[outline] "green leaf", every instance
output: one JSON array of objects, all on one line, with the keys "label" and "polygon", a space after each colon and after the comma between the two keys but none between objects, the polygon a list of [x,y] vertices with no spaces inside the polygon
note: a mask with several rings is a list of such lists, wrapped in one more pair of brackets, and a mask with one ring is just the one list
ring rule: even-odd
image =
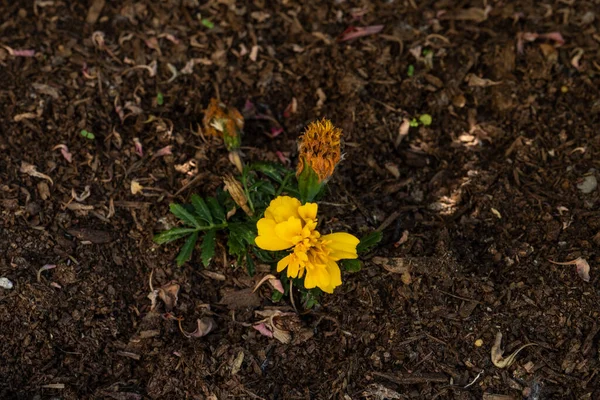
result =
[{"label": "green leaf", "polygon": [[214,23],[211,21],[205,18],[203,18],[202,20],[201,18],[201,23],[206,27],[209,29],[213,29],[214,27]]},{"label": "green leaf", "polygon": [[302,203],[311,202],[320,192],[324,185],[320,182],[317,174],[307,162],[304,162],[305,166],[301,173],[298,177],[298,187]]},{"label": "green leaf", "polygon": [[256,269],[256,267],[254,261],[251,256],[249,252],[246,252],[246,266],[247,272],[250,277],[253,277],[255,273]]},{"label": "green leaf", "polygon": [[188,225],[193,226],[200,230],[201,226],[197,219],[188,211],[181,205],[174,203],[170,203],[170,210],[172,214],[173,214],[181,220]]},{"label": "green leaf", "polygon": [[382,233],[379,231],[374,231],[362,237],[357,247],[357,252],[362,253],[366,252],[371,249],[375,246],[381,241],[382,237]]},{"label": "green leaf", "polygon": [[262,162],[257,162],[252,164],[248,167],[250,171],[251,170],[257,171],[262,173],[277,182],[281,184],[283,181],[286,174],[291,171],[282,165],[274,163]]},{"label": "green leaf", "polygon": [[419,123],[416,118],[414,118],[410,121],[409,126],[415,128],[413,127],[418,127],[419,125]]},{"label": "green leaf", "polygon": [[362,268],[363,263],[360,260],[356,259],[344,259],[346,260],[341,260],[340,262],[343,267],[347,272],[354,273],[360,271]]},{"label": "green leaf", "polygon": [[87,139],[92,140],[96,139],[95,138],[95,135],[91,132],[88,131],[84,129],[80,131],[81,136],[82,136]]},{"label": "green leaf", "polygon": [[194,228],[173,228],[169,230],[165,231],[158,234],[153,237],[154,242],[158,244],[162,244],[170,242],[176,240],[189,234],[198,231]]},{"label": "green leaf", "polygon": [[202,264],[206,267],[208,267],[212,258],[214,257],[216,244],[216,229],[212,229],[207,231],[203,238],[201,249],[201,256]]},{"label": "green leaf", "polygon": [[233,222],[228,224],[229,235],[228,236],[228,248],[229,254],[236,256],[239,258],[245,255],[249,245],[253,245],[256,234],[254,222]]},{"label": "green leaf", "polygon": [[276,303],[280,301],[283,297],[285,295],[277,290],[273,290],[271,298],[271,301]]},{"label": "green leaf", "polygon": [[412,77],[413,76],[415,72],[415,68],[414,65],[410,64],[408,67],[407,73],[408,77]]},{"label": "green leaf", "polygon": [[162,106],[164,103],[164,97],[162,93],[160,92],[158,92],[156,98],[157,105]]},{"label": "green leaf", "polygon": [[198,238],[198,231],[196,231],[191,235],[190,235],[182,247],[176,259],[177,265],[181,266],[190,259],[194,248]]},{"label": "green leaf", "polygon": [[218,222],[222,223],[226,221],[226,216],[222,206],[219,203],[216,198],[210,197],[206,199],[207,204],[214,219]]},{"label": "green leaf", "polygon": [[209,224],[213,223],[211,212],[205,201],[199,196],[194,193],[191,197],[191,201],[197,215],[204,221]]},{"label": "green leaf", "polygon": [[419,117],[419,121],[425,126],[427,126],[431,125],[432,121],[432,116],[428,114],[423,114]]}]

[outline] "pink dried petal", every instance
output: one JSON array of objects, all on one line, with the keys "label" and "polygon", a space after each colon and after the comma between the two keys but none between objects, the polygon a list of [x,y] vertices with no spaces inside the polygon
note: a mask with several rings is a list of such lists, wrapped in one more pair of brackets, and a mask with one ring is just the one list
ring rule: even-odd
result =
[{"label": "pink dried petal", "polygon": [[347,41],[350,40],[370,35],[378,33],[384,28],[384,25],[371,25],[373,26],[361,27],[357,27],[351,26],[345,30],[342,34],[338,39],[339,42]]},{"label": "pink dried petal", "polygon": [[251,113],[255,111],[255,105],[248,99],[247,99],[242,110],[242,111],[243,114],[247,114]]},{"label": "pink dried petal", "polygon": [[135,152],[141,157],[143,157],[143,149],[142,144],[138,138],[137,137],[133,139],[135,148]]},{"label": "pink dried petal", "polygon": [[56,145],[52,150],[60,149],[62,155],[66,160],[67,162],[71,163],[72,161],[72,155],[69,151],[68,147],[67,146],[63,144],[58,144],[60,145]]},{"label": "pink dried petal", "polygon": [[12,54],[13,56],[22,57],[34,57],[35,55],[35,50],[13,50]]},{"label": "pink dried petal", "polygon": [[153,157],[159,157],[172,154],[172,145],[168,145],[160,149],[155,153]]},{"label": "pink dried petal", "polygon": [[271,338],[273,337],[273,335],[272,331],[269,330],[265,324],[266,323],[259,323],[261,324],[253,325],[253,328],[263,335],[264,336]]},{"label": "pink dried petal", "polygon": [[276,154],[280,161],[285,165],[287,165],[291,162],[289,158],[284,155],[281,151],[276,151]]},{"label": "pink dried petal", "polygon": [[566,42],[565,41],[561,33],[559,32],[551,32],[547,33],[541,34],[540,33],[539,38],[551,40],[555,41],[557,45],[562,45]]},{"label": "pink dried petal", "polygon": [[276,290],[283,294],[285,292],[282,284],[281,280],[277,279],[270,279],[269,282],[273,287]]},{"label": "pink dried petal", "polygon": [[281,128],[272,127],[271,130],[270,137],[273,138],[277,137],[278,136],[283,132],[284,132],[283,128],[279,127]]},{"label": "pink dried petal", "polygon": [[200,338],[210,333],[216,326],[215,322],[212,318],[206,317],[197,320],[197,327],[195,331],[190,333],[186,332],[182,330],[182,333],[188,338]]}]

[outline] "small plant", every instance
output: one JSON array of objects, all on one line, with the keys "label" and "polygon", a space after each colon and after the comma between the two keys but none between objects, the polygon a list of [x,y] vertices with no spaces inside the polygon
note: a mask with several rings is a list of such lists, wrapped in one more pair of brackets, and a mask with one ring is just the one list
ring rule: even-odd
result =
[{"label": "small plant", "polygon": [[[255,272],[255,259],[272,265],[279,274],[284,291],[273,291],[272,301],[278,301],[294,287],[299,288],[305,309],[314,306],[322,292],[331,293],[342,284],[342,268],[349,272],[359,271],[362,265],[357,256],[373,247],[381,240],[381,232],[370,233],[361,240],[347,232],[322,234],[317,228],[318,199],[322,197],[326,186],[341,158],[341,131],[328,120],[310,123],[299,142],[299,161],[295,172],[279,164],[260,162],[239,166],[240,176],[224,176],[224,190],[219,190],[215,197],[203,198],[195,194],[190,197],[190,204],[170,204],[171,211],[183,225],[155,235],[154,240],[160,244],[185,239],[177,258],[177,264],[181,265],[190,260],[197,244],[200,240],[200,260],[204,266],[208,266],[215,253],[216,241],[222,236],[226,237],[228,254],[236,258],[238,264],[244,263],[250,276]],[[239,149],[243,119],[237,111],[213,99],[205,115],[204,121],[206,134],[222,137],[228,150],[233,153]]]},{"label": "small plant", "polygon": [[80,131],[80,135],[85,138],[90,140],[94,140],[95,139],[95,135],[91,132],[88,131],[84,129]]}]

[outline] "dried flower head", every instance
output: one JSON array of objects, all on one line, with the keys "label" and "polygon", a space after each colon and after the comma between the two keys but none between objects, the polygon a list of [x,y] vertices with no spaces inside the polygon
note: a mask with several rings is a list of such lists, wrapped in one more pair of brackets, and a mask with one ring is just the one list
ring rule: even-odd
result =
[{"label": "dried flower head", "polygon": [[244,119],[240,112],[235,108],[227,106],[216,98],[212,98],[209,105],[205,111],[205,115],[203,121],[205,133],[210,136],[222,137],[228,149],[229,150],[239,149],[241,141],[240,135],[244,125]]},{"label": "dried flower head", "polygon": [[252,210],[248,206],[248,200],[244,192],[240,183],[231,175],[227,173],[223,178],[225,185],[225,189],[231,196],[237,205],[242,208],[245,213],[249,216],[252,216],[253,214]]},{"label": "dried flower head", "polygon": [[300,138],[299,149],[299,161],[296,174],[299,177],[308,164],[317,175],[320,182],[327,181],[333,173],[336,166],[339,162],[341,157],[341,146],[340,142],[342,133],[341,129],[334,127],[330,120],[322,119],[324,120],[312,122]]}]

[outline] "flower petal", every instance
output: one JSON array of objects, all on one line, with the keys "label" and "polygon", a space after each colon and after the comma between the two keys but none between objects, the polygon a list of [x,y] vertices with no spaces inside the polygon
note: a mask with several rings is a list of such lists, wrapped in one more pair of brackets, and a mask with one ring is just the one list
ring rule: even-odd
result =
[{"label": "flower petal", "polygon": [[284,270],[289,264],[291,260],[292,255],[288,255],[280,260],[277,264],[277,272],[280,272]]},{"label": "flower petal", "polygon": [[330,250],[329,258],[335,261],[342,259],[354,259],[358,257],[356,250],[356,247],[360,241],[354,236],[348,233],[342,232],[334,233],[322,236],[321,239],[325,241],[330,241],[326,245]]},{"label": "flower petal", "polygon": [[289,220],[279,223],[275,227],[275,234],[282,240],[295,244],[302,240],[302,223],[300,219],[295,217],[290,217]]},{"label": "flower petal", "polygon": [[293,246],[293,243],[280,238],[275,232],[276,224],[274,220],[263,218],[257,222],[258,235],[255,239],[255,244],[260,248],[264,250],[275,251],[284,250]]},{"label": "flower petal", "polygon": [[298,199],[287,196],[279,196],[270,202],[269,207],[265,211],[265,217],[273,220],[278,223],[280,223],[288,220],[292,217],[299,217],[298,208],[302,205]]},{"label": "flower petal", "polygon": [[315,220],[317,217],[318,206],[317,203],[306,203],[298,208],[298,213],[301,218],[305,220]]},{"label": "flower petal", "polygon": [[307,266],[306,271],[306,276],[304,284],[305,284],[305,288],[310,289],[318,286],[318,287],[323,289],[328,287],[330,282],[330,277],[327,269],[322,266]]}]

